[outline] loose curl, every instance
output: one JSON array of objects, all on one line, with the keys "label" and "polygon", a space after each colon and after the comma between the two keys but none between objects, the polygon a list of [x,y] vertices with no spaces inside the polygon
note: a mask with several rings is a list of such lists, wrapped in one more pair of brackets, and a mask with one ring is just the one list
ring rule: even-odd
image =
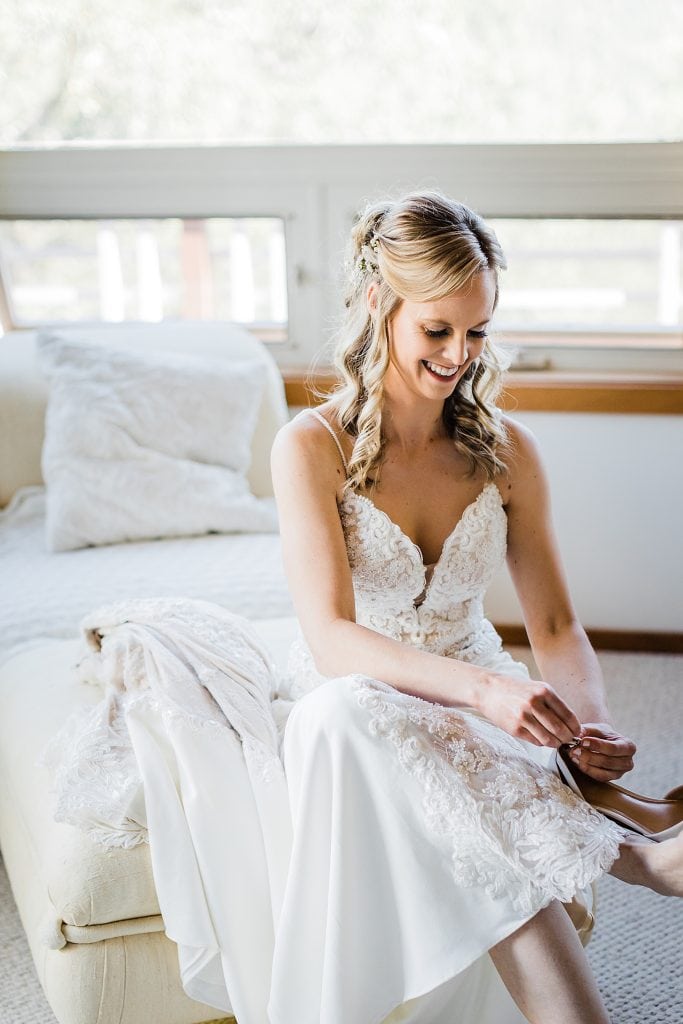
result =
[{"label": "loose curl", "polygon": [[[499,299],[498,270],[508,267],[497,237],[478,214],[435,189],[414,191],[399,199],[371,202],[355,220],[345,255],[346,279],[344,293],[345,313],[332,337],[333,361],[341,381],[327,398],[343,429],[355,438],[345,490],[365,487],[367,480],[376,485],[385,447],[382,425],[383,385],[389,362],[388,323],[404,299],[418,302],[433,301],[449,295],[468,284],[477,273],[492,269],[495,277],[494,311]],[[510,451],[509,437],[495,401],[502,388],[502,375],[512,359],[487,336],[480,356],[468,367],[452,394],[443,402],[443,423],[457,450],[467,458],[470,477],[483,468],[489,481],[508,468],[501,455]],[[377,302],[374,311],[369,308],[367,291],[371,280],[377,283]]]}]

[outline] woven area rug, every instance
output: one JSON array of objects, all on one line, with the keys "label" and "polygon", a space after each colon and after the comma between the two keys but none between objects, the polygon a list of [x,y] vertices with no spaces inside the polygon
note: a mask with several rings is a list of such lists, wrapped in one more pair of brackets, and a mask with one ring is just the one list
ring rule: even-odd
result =
[{"label": "woven area rug", "polygon": [[[682,1024],[683,1020],[683,900],[668,899],[638,887],[627,886],[608,875],[599,882],[600,901],[594,935],[587,952],[614,1024]],[[623,784],[655,796],[683,782],[683,655],[599,653],[599,660],[605,676],[609,700],[617,726],[639,744],[638,764]],[[0,1024],[57,1024],[39,984],[2,863],[0,861]],[[509,647],[513,656],[525,661],[536,672],[528,649]]]}]

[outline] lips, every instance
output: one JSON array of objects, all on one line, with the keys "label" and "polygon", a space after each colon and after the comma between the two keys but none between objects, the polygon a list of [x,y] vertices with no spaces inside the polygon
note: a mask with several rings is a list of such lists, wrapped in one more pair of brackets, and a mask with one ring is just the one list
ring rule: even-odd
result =
[{"label": "lips", "polygon": [[[432,370],[429,364],[432,361],[422,360],[420,361],[428,374],[437,380],[446,382],[451,381],[455,378],[460,367],[439,367],[444,370],[453,371],[440,373],[435,370]],[[440,366],[440,364],[432,363],[431,366]]]}]

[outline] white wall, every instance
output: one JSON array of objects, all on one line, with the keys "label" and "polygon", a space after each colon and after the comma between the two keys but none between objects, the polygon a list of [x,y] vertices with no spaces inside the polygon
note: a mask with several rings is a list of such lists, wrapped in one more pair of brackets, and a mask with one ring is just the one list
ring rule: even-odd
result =
[{"label": "white wall", "polygon": [[[524,412],[512,414],[535,433],[541,447],[551,486],[553,518],[574,603],[584,627],[644,630],[683,631],[683,531],[680,524],[683,507],[683,416]],[[486,600],[486,614],[498,623],[515,624],[524,620],[506,568],[493,581]]]}]

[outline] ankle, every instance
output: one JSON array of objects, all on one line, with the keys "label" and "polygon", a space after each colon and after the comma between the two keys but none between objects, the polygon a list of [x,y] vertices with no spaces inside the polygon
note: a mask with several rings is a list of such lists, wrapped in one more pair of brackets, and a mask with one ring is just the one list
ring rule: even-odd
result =
[{"label": "ankle", "polygon": [[661,895],[683,897],[683,834],[677,837],[660,843],[646,841],[639,841],[639,837],[626,839],[620,846],[620,854],[610,869],[610,873],[630,884],[642,885]]}]

